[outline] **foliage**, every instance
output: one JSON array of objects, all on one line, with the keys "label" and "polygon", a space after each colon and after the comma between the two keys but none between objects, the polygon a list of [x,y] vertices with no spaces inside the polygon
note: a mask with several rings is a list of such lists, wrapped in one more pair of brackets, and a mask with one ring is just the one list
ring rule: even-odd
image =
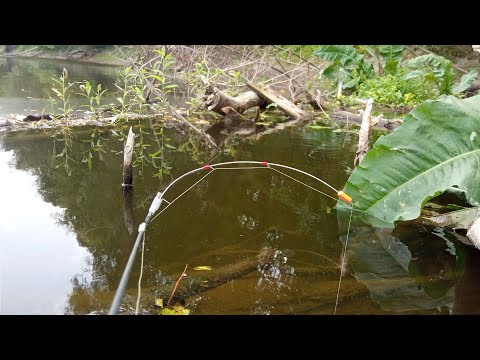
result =
[{"label": "foliage", "polygon": [[116,99],[121,105],[119,112],[123,116],[126,112],[134,110],[139,113],[143,112],[147,104],[159,108],[165,108],[168,100],[168,94],[172,92],[177,85],[173,84],[168,74],[174,64],[171,54],[166,52],[166,46],[163,50],[157,49],[147,55],[151,58],[141,62],[142,66],[127,66],[119,74],[119,80],[115,85],[121,92],[121,96]]},{"label": "foliage", "polygon": [[462,76],[459,83],[453,86],[451,91],[455,94],[459,94],[464,91],[468,89],[475,79],[476,79],[478,75],[478,71],[477,70],[473,70],[468,73]]},{"label": "foliage", "polygon": [[386,63],[387,63],[392,60],[401,61],[402,57],[403,57],[404,45],[379,45],[378,48],[378,52],[383,58],[385,62]]},{"label": "foliage", "polygon": [[324,60],[332,62],[332,64],[325,68],[322,74],[326,77],[334,80],[337,84],[341,82],[343,83],[343,88],[348,89],[355,88],[361,80],[362,76],[373,74],[373,67],[371,63],[365,60],[365,56],[358,53],[354,47],[350,45],[322,45],[313,54]]},{"label": "foliage", "polygon": [[355,95],[364,98],[368,98],[372,97],[377,104],[384,104],[400,106],[414,106],[427,99],[438,96],[438,92],[433,89],[428,81],[422,78],[420,81],[411,79],[405,80],[401,76],[389,74],[385,74],[380,77],[376,76],[369,78],[359,85],[358,91]]},{"label": "foliage", "polygon": [[236,71],[210,66],[208,62],[204,59],[194,63],[192,68],[187,70],[182,71],[183,78],[187,86],[187,96],[189,99],[186,103],[190,108],[192,110],[196,111],[200,109],[202,102],[202,98],[204,94],[206,83],[217,86],[221,85],[222,91],[231,96],[237,96],[240,92],[240,90],[243,85],[243,79],[240,71]]},{"label": "foliage", "polygon": [[405,67],[412,69],[405,77],[406,80],[419,78],[428,79],[438,87],[440,94],[458,94],[467,89],[475,79],[478,73],[475,69],[463,76],[459,84],[454,85],[454,74],[451,61],[441,56],[433,54],[427,54],[412,59],[404,63]]},{"label": "foliage", "polygon": [[478,73],[474,70],[463,76],[458,84],[454,84],[454,74],[451,61],[434,54],[423,55],[406,61],[403,60],[404,45],[398,45],[358,46],[342,45],[325,45],[319,47],[313,54],[332,63],[322,71],[322,76],[332,80],[336,87],[341,82],[344,88],[352,91],[353,95],[366,98],[373,97],[376,102],[389,105],[400,105],[413,106],[427,99],[435,98],[443,94],[453,94],[457,95],[468,88],[475,79]]},{"label": "foliage", "polygon": [[103,156],[106,152],[104,148],[103,143],[108,139],[102,136],[102,131],[97,127],[95,127],[91,135],[89,140],[81,140],[84,142],[90,143],[90,148],[84,152],[85,155],[81,162],[87,163],[88,167],[91,172],[92,169],[92,159],[94,158],[93,153],[97,153],[100,161],[103,161]]},{"label": "foliage", "polygon": [[431,198],[437,196],[451,187],[458,187],[466,192],[467,201],[472,205],[478,205],[480,197],[478,162],[480,153],[480,96],[460,100],[452,96],[433,101],[426,101],[405,116],[403,125],[394,132],[379,139],[351,175],[345,187],[345,192],[353,198],[354,208],[391,223],[397,220],[410,220],[419,216],[421,207]]},{"label": "foliage", "polygon": [[166,307],[162,308],[160,314],[163,315],[188,315],[190,314],[190,310],[185,308],[180,305],[174,305],[176,306]]},{"label": "foliage", "polygon": [[[68,175],[71,176],[71,169],[69,165],[69,161],[76,161],[70,156],[74,134],[69,127],[63,126],[55,131],[52,136],[54,140],[53,145],[53,156],[59,158],[63,158],[64,160],[61,164],[57,164],[55,168],[63,166]],[[51,88],[54,93],[60,100],[61,107],[57,109],[62,113],[59,115],[67,120],[70,119],[74,109],[70,104],[71,88],[77,83],[67,83],[68,77],[68,72],[64,67],[62,73],[58,79],[53,77],[51,78],[54,84]],[[49,93],[49,99],[53,114],[55,114],[55,107],[56,101]],[[62,150],[57,155],[57,143],[63,144]]]},{"label": "foliage", "polygon": [[[74,109],[70,104],[71,88],[77,83],[67,83],[68,76],[68,72],[64,67],[62,73],[58,79],[54,77],[51,78],[54,84],[51,88],[55,95],[59,98],[61,103],[61,107],[57,109],[61,111],[61,116],[67,119],[69,119],[73,113]],[[55,103],[54,98],[49,94],[50,101],[52,109],[55,113],[53,106]]]},{"label": "foliage", "polygon": [[314,52],[318,49],[319,45],[282,45],[278,47],[285,49],[287,51],[283,52],[282,52],[280,56],[287,58],[291,52],[298,55],[303,58],[307,59],[311,58],[314,54]]},{"label": "foliage", "polygon": [[94,114],[94,117],[98,118],[98,114],[96,113],[97,109],[101,107],[101,96],[108,90],[102,90],[102,86],[99,82],[95,91],[91,84],[87,79],[84,83],[79,86],[83,93],[79,93],[83,96],[89,101],[88,105],[84,105]]}]

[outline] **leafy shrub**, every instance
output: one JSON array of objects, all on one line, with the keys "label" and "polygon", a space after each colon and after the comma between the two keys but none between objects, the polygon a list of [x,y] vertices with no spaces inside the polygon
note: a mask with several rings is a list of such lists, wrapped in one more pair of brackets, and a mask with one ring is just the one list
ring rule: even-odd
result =
[{"label": "leafy shrub", "polygon": [[425,79],[405,79],[403,75],[406,71],[402,70],[395,74],[386,74],[380,77],[376,76],[367,79],[360,84],[356,95],[363,98],[368,98],[372,97],[376,103],[400,106],[414,106],[427,99],[435,98],[439,95],[439,91],[433,87],[429,81]]}]

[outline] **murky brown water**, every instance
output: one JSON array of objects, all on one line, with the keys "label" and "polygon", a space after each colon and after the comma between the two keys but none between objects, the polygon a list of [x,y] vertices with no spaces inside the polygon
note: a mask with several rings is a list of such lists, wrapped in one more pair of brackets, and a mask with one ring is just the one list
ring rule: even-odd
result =
[{"label": "murky brown water", "polygon": [[[110,130],[102,130],[100,144],[104,152],[91,151],[92,128],[75,131],[70,160],[55,156],[62,151],[64,143],[54,140],[51,133],[2,134],[0,142],[0,314],[84,314],[108,310],[133,244],[138,226],[143,221],[153,196],[173,179],[201,164],[237,160],[264,160],[292,166],[316,175],[339,189],[344,184],[352,168],[357,136],[324,129],[292,128],[262,137],[258,142],[240,140],[212,160],[197,150],[195,142],[173,129],[155,126],[156,140],[150,125],[145,125],[142,131],[145,159],[159,151],[164,151],[164,163],[157,159],[155,165],[137,160],[131,203],[124,200],[122,192],[122,140]],[[213,268],[211,274],[228,271],[241,262],[255,261],[258,254],[268,247],[277,255],[269,264],[259,263],[250,271],[215,288],[189,298],[186,304],[193,314],[333,314],[340,272],[338,267],[348,221],[334,210],[334,201],[272,171],[264,170],[216,171],[180,199],[150,225],[147,232],[144,263],[142,307],[151,308],[152,293],[174,283],[188,262],[187,282],[199,276],[193,267],[205,264]],[[399,226],[393,230],[372,228],[354,220],[350,234],[347,271],[342,281],[337,314],[431,314],[476,313],[480,307],[479,273],[474,266],[478,253],[455,239],[455,235],[441,229]],[[134,304],[140,267],[139,255],[130,279],[126,305]],[[200,178],[200,173],[181,181],[166,198],[171,200]],[[330,194],[322,185],[295,175],[299,179]],[[85,161],[90,150],[92,156],[91,171]],[[115,129],[117,133],[128,132],[125,127]],[[163,167],[163,177],[157,176]]]}]

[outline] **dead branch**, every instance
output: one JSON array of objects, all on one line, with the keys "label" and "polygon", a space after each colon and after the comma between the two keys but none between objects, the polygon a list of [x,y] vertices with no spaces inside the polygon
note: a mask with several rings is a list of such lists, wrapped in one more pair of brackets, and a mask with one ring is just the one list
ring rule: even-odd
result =
[{"label": "dead branch", "polygon": [[236,97],[232,97],[226,94],[210,85],[208,85],[204,93],[202,107],[210,111],[213,111],[219,114],[224,115],[222,108],[230,107],[240,114],[245,112],[249,108],[257,106],[262,106],[265,102],[265,100],[252,91],[246,92]]},{"label": "dead branch", "polygon": [[254,91],[261,97],[267,101],[272,103],[276,103],[280,109],[289,115],[296,119],[309,120],[313,118],[313,115],[301,109],[285,98],[276,92],[269,88],[263,85],[248,82],[246,86]]},{"label": "dead branch", "polygon": [[373,98],[369,98],[365,110],[362,117],[362,122],[359,135],[359,140],[358,149],[354,161],[355,166],[359,164],[362,160],[369,149],[369,141],[371,133],[372,125],[371,116],[371,112],[373,105]]}]

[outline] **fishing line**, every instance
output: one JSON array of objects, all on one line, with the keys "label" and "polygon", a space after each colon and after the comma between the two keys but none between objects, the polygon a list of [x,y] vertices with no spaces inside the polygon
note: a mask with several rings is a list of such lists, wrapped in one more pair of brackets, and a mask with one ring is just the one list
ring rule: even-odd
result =
[{"label": "fishing line", "polygon": [[342,278],[344,270],[345,263],[345,259],[348,243],[350,228],[353,211],[353,205],[351,205],[350,217],[349,220],[347,232],[345,245],[343,250],[343,254],[340,272],[340,276],[339,281],[337,293],[335,306],[334,311],[334,315],[336,315],[337,308],[338,304],[340,290]]},{"label": "fishing line", "polygon": [[151,221],[152,222],[169,207],[176,201],[191,189],[204,179],[214,171],[210,171],[212,172],[209,172],[201,178],[186,190],[172,201],[155,216]]},{"label": "fishing line", "polygon": [[141,293],[141,285],[143,273],[144,263],[144,254],[145,240],[146,236],[144,231],[143,236],[143,238],[141,256],[141,265],[139,278],[138,283],[138,292],[136,306],[135,315],[138,315],[140,301]]},{"label": "fishing line", "polygon": [[[273,163],[254,161],[231,161],[204,166],[190,171],[182,175],[174,180],[164,189],[163,193],[159,191],[152,202],[144,222],[139,227],[139,232],[121,279],[108,314],[115,314],[118,312],[122,298],[126,288],[129,276],[131,272],[135,256],[142,237],[143,235],[142,250],[141,269],[138,284],[138,293],[135,314],[138,314],[141,294],[141,282],[143,274],[144,251],[145,241],[145,232],[148,224],[154,220],[191,189],[216,170],[236,170],[257,169],[264,168],[273,170],[301,184],[326,196],[336,201],[337,199],[278,170],[271,166],[279,167],[295,171],[310,177],[322,183],[337,193],[338,198],[346,203],[351,205],[350,219],[349,221],[340,277],[334,314],[336,313],[344,265],[353,210],[352,199],[349,195],[342,191],[340,191],[321,179],[309,173],[289,166]],[[164,194],[176,183],[181,179],[194,173],[197,173],[202,170],[208,171],[207,173],[182,193],[170,202],[163,198]],[[254,164],[257,166],[219,167],[225,165],[232,165]],[[159,209],[164,200],[167,204],[157,215],[153,216],[155,212]]]},{"label": "fishing line", "polygon": [[270,168],[270,169],[279,173],[301,184],[307,187],[324,195],[336,201],[337,199],[315,188],[297,179],[293,178],[293,177],[282,172],[276,169],[272,168]]}]

